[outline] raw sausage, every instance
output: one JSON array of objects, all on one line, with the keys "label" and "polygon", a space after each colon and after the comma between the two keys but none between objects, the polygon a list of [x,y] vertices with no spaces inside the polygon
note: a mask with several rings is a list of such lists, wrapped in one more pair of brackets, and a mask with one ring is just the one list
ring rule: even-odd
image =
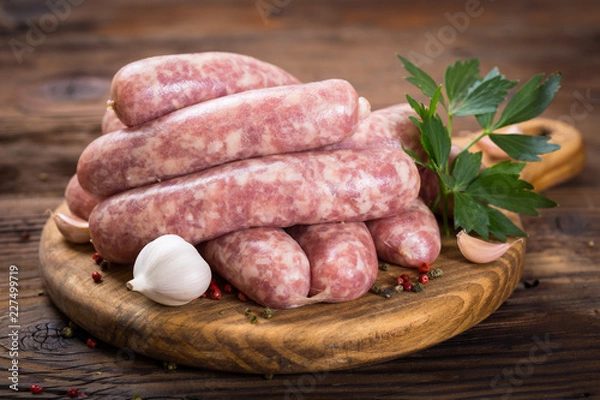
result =
[{"label": "raw sausage", "polygon": [[441,240],[439,226],[434,214],[421,199],[417,198],[408,209],[396,215],[384,218],[367,221],[367,226],[374,240],[378,256],[383,260],[406,267],[417,268],[424,263],[432,263],[439,255],[441,248]]},{"label": "raw sausage", "polygon": [[[419,199],[412,205],[410,209],[393,216],[366,222],[376,246],[378,256],[386,261],[408,267],[417,267],[426,262],[431,263],[438,257],[441,249],[441,239],[438,222],[429,208]],[[426,159],[426,154],[420,142],[420,132],[414,123],[408,117],[415,114],[411,107],[406,102],[374,111],[359,124],[355,133],[342,141],[326,148],[357,148],[373,146],[380,146],[396,148],[404,147],[413,151],[422,159]],[[420,195],[431,200],[437,195],[437,178],[431,171],[417,166],[421,179]]]},{"label": "raw sausage", "polygon": [[101,123],[101,128],[102,134],[104,134],[123,129],[128,127],[122,123],[118,118],[112,108],[107,108],[102,118]]},{"label": "raw sausage", "polygon": [[147,58],[127,64],[114,75],[111,87],[111,100],[109,101],[121,121],[128,126],[139,125],[176,110],[204,101],[252,89],[300,83],[295,77],[276,66],[249,56],[223,52],[205,52],[203,53],[168,55]]},{"label": "raw sausage", "polygon": [[287,227],[298,224],[310,224],[339,221],[362,221],[396,214],[408,207],[417,196],[420,184],[415,164],[403,151],[396,149],[365,149],[304,152],[293,154],[267,156],[233,162],[193,174],[121,193],[106,199],[93,209],[89,219],[91,236],[95,247],[107,260],[123,263],[131,263],[145,244],[165,233],[177,234],[192,243],[199,243],[239,229],[262,226]]},{"label": "raw sausage", "polygon": [[71,213],[87,221],[92,210],[99,202],[99,201],[84,190],[80,185],[76,175],[74,175],[69,181],[65,190],[65,201]]},{"label": "raw sausage", "polygon": [[307,297],[310,289],[310,268],[309,261],[300,246],[282,228],[272,228],[259,227],[235,231],[203,243],[197,247],[203,257],[216,272],[257,303],[268,307],[284,309],[297,307],[318,301]]},{"label": "raw sausage", "polygon": [[371,235],[364,222],[343,222],[296,226],[287,229],[291,236],[295,239],[306,254],[310,263],[311,277],[311,285],[309,295],[321,302],[328,302],[333,303],[353,300],[365,294],[372,286],[376,279],[378,270],[378,258]]},{"label": "raw sausage", "polygon": [[401,148],[403,146],[415,152],[419,157],[424,158],[426,155],[420,141],[420,132],[418,128],[408,117],[416,115],[408,103],[399,103],[385,108],[372,111],[369,116],[360,122],[353,134],[345,138],[341,141],[325,147],[325,149],[357,148],[376,147],[386,147]]},{"label": "raw sausage", "polygon": [[114,132],[96,139],[86,147],[80,157],[77,168],[78,179],[84,189],[99,198],[104,198],[131,188],[149,184],[188,174],[230,161],[271,154],[277,154],[317,148],[340,140],[353,133],[360,119],[368,115],[370,108],[366,99],[360,99],[352,85],[344,80],[333,79],[319,82],[246,91],[190,106],[159,118],[142,126]]}]

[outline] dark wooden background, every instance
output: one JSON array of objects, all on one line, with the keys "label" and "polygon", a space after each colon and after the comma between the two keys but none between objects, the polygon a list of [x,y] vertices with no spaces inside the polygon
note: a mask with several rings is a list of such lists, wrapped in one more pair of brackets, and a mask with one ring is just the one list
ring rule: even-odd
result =
[{"label": "dark wooden background", "polygon": [[[69,387],[77,388],[91,398],[132,399],[136,393],[143,399],[272,398],[276,399],[343,398],[567,399],[600,398],[600,226],[600,172],[598,127],[600,123],[600,4],[597,0],[571,1],[371,1],[263,0],[165,1],[1,0],[0,9],[0,267],[3,275],[0,279],[2,365],[0,398],[29,398],[28,385],[39,384],[46,389],[34,398],[62,398]],[[506,303],[482,323],[448,341],[405,358],[349,371],[266,377],[224,373],[180,367],[168,373],[161,363],[103,344],[93,349],[85,345],[85,331],[68,340],[59,333],[69,320],[50,303],[39,278],[37,249],[47,210],[57,206],[83,148],[100,133],[100,124],[112,75],[125,63],[152,55],[210,50],[241,52],[275,63],[306,81],[337,77],[349,80],[377,108],[403,101],[405,93],[417,94],[403,78],[405,74],[395,53],[421,57],[423,67],[439,80],[446,65],[458,58],[479,57],[484,71],[496,66],[510,78],[525,80],[537,72],[563,72],[563,88],[543,116],[569,122],[582,132],[587,145],[588,161],[582,175],[544,193],[562,206],[523,221],[530,236],[522,282]],[[8,269],[13,263],[19,270],[19,393],[9,390],[10,340]],[[475,126],[466,121],[459,129],[471,129]]]}]

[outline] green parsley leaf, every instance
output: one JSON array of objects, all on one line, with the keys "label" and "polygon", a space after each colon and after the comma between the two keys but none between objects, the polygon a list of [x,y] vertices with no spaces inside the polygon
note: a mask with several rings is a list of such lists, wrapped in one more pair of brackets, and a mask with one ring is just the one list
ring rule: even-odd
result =
[{"label": "green parsley leaf", "polygon": [[487,240],[489,236],[489,219],[488,214],[483,205],[478,202],[471,196],[467,193],[463,192],[458,192],[454,194],[454,226],[456,230],[462,228],[469,232],[474,231]]},{"label": "green parsley leaf", "polygon": [[517,226],[504,214],[498,210],[491,207],[487,207],[489,224],[489,232],[495,236],[504,243],[507,239],[506,236],[508,235],[520,237],[524,237],[527,236],[526,233]]},{"label": "green parsley leaf", "polygon": [[489,74],[483,80],[475,83],[470,89],[465,99],[455,108],[450,111],[453,115],[458,116],[474,115],[490,113],[495,113],[500,103],[505,100],[508,90],[516,85],[516,81],[510,81],[498,74]]},{"label": "green parsley leaf", "polygon": [[545,110],[554,98],[559,88],[562,76],[558,73],[550,76],[542,83],[543,74],[538,74],[533,77],[521,87],[509,102],[494,126],[492,130],[496,130],[502,127],[525,121],[538,116]]},{"label": "green parsley leaf", "polygon": [[527,182],[518,178],[514,175],[500,174],[486,174],[475,179],[468,189],[468,193],[476,200],[496,206],[516,213],[536,216],[539,215],[535,208],[544,208],[555,207],[557,204],[537,193],[530,191],[534,187]]},{"label": "green parsley leaf", "polygon": [[[435,82],[430,76],[417,66],[405,58],[399,55],[396,56],[402,61],[405,68],[412,76],[405,79],[420,89],[425,96],[432,98],[439,86]],[[443,99],[441,99],[442,104],[444,104]]]},{"label": "green parsley leaf", "polygon": [[445,71],[444,82],[447,98],[448,98],[449,108],[453,108],[457,104],[463,101],[467,95],[470,89],[475,83],[481,79],[479,75],[479,59],[472,59],[464,62],[464,63],[459,60],[453,65],[448,66]]},{"label": "green parsley leaf", "polygon": [[441,118],[438,114],[432,115],[427,114],[422,117],[422,121],[418,121],[417,125],[421,131],[421,142],[425,150],[429,157],[429,162],[433,164],[436,170],[441,171],[445,169],[448,163],[451,146],[451,139]]},{"label": "green parsley leaf", "polygon": [[[421,131],[421,143],[427,155],[426,160],[418,160],[415,152],[407,151],[416,162],[434,172],[441,186],[432,208],[441,207],[445,232],[449,234],[448,214],[449,206],[453,201],[454,227],[475,232],[487,240],[490,234],[506,242],[506,236],[526,236],[521,228],[515,225],[500,209],[528,215],[538,215],[536,208],[557,207],[556,203],[533,191],[533,186],[519,177],[526,164],[522,162],[504,161],[481,170],[482,153],[470,153],[468,148],[482,138],[489,135],[492,141],[513,158],[522,161],[540,160],[538,156],[555,150],[560,147],[547,141],[550,138],[524,135],[498,134],[493,133],[496,129],[532,118],[540,114],[551,102],[559,88],[560,74],[554,75],[542,82],[542,75],[535,76],[518,90],[504,109],[497,122],[493,122],[500,105],[506,98],[508,91],[517,85],[517,81],[508,80],[494,67],[483,79],[479,75],[479,60],[458,61],[446,68],[444,76],[444,87],[448,103],[446,107],[441,85],[437,85],[433,79],[418,67],[402,57],[398,56],[411,76],[406,79],[420,89],[430,99],[428,107],[407,95],[407,100],[420,118],[409,117]],[[450,163],[449,157],[451,145],[452,117],[473,115],[484,129],[482,134],[476,138]],[[448,121],[446,126],[437,111],[438,102],[446,109]]]},{"label": "green parsley leaf", "polygon": [[480,176],[484,176],[492,174],[502,174],[513,175],[518,177],[521,172],[526,165],[525,163],[514,162],[510,160],[506,160],[490,166],[486,168],[480,172]]},{"label": "green parsley leaf", "polygon": [[489,134],[490,139],[509,155],[516,160],[525,161],[540,161],[541,159],[538,155],[555,151],[559,149],[559,145],[552,143],[548,143],[551,137],[514,134]]},{"label": "green parsley leaf", "polygon": [[478,174],[481,165],[482,155],[481,151],[477,153],[463,152],[458,155],[453,164],[453,168],[452,172],[455,179],[455,185],[451,189],[454,191],[461,191],[465,190]]}]

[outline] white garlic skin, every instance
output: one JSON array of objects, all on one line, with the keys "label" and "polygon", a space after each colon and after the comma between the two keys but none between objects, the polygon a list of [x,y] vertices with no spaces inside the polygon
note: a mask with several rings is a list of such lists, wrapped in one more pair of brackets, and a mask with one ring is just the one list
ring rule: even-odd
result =
[{"label": "white garlic skin", "polygon": [[209,266],[193,245],[177,235],[166,234],[148,243],[141,251],[137,257],[133,269],[133,279],[127,282],[127,288],[141,293],[150,299],[158,303],[169,306],[177,306],[186,304],[199,297],[208,289],[211,279],[211,271]]},{"label": "white garlic skin", "polygon": [[58,212],[51,215],[59,231],[68,242],[75,243],[90,243],[90,234],[88,221],[87,221],[75,216]]},{"label": "white garlic skin", "polygon": [[[493,243],[482,240],[469,235],[465,230],[461,230],[457,235],[457,244],[462,255],[468,260],[474,263],[487,263],[495,260],[501,257],[514,243]],[[520,238],[517,242],[521,240]]]}]

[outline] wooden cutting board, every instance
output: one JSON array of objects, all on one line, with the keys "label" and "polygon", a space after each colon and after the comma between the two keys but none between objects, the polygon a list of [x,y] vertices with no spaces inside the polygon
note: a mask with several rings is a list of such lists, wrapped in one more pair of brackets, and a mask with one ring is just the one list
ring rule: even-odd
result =
[{"label": "wooden cutting board", "polygon": [[[338,304],[317,304],[291,310],[277,310],[272,318],[262,318],[263,307],[250,301],[242,302],[233,294],[224,294],[222,300],[198,299],[182,307],[160,306],[138,293],[127,291],[125,283],[132,278],[132,267],[114,267],[104,272],[102,283],[94,283],[90,275],[99,268],[92,259],[94,248],[90,245],[73,245],[64,240],[50,218],[43,229],[40,246],[41,273],[49,295],[55,305],[75,323],[103,342],[157,359],[184,365],[227,371],[267,374],[299,373],[346,369],[400,357],[442,342],[472,327],[490,315],[510,296],[520,279],[525,253],[525,240],[517,241],[503,257],[491,263],[480,265],[468,263],[459,252],[454,238],[444,239],[441,255],[431,267],[443,269],[444,276],[431,281],[421,293],[406,292],[394,293],[390,299],[369,292],[355,301]],[[533,120],[522,126],[526,134],[550,134],[563,148],[528,168],[523,174],[539,190],[568,179],[580,171],[586,158],[580,134],[570,127],[552,120]],[[376,283],[383,287],[392,287],[394,279],[402,273],[417,277],[416,270],[392,267],[380,272]],[[62,204],[56,211],[68,212],[66,205]],[[257,318],[255,323],[250,322],[255,314]]]}]

